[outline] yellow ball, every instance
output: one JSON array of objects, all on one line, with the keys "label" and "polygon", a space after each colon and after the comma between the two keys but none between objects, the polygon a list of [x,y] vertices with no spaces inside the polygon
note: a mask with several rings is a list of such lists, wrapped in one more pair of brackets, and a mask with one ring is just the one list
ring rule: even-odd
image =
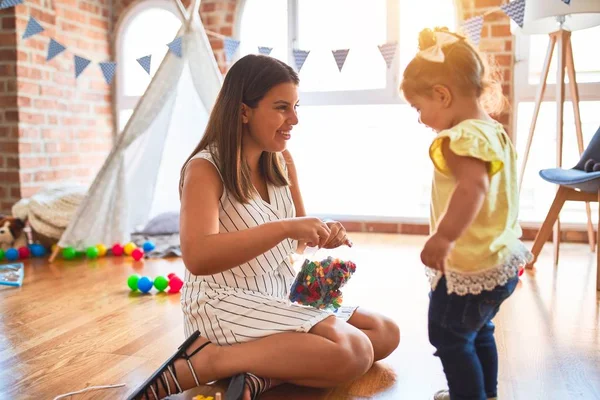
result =
[{"label": "yellow ball", "polygon": [[124,246],[124,253],[129,256],[132,254],[133,250],[135,250],[137,247],[134,243],[130,242]]},{"label": "yellow ball", "polygon": [[101,257],[106,255],[107,251],[107,249],[105,245],[103,244],[98,244],[96,247],[98,251],[98,255]]}]

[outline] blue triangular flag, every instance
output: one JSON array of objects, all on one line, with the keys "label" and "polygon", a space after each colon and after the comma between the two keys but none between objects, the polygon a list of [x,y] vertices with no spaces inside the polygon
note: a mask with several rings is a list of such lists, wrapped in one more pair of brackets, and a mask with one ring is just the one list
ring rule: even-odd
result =
[{"label": "blue triangular flag", "polygon": [[570,5],[571,0],[562,0],[565,4]]},{"label": "blue triangular flag", "polygon": [[307,51],[296,49],[294,49],[293,52],[295,62],[297,69],[299,73],[308,56],[310,52],[311,51]]},{"label": "blue triangular flag", "polygon": [[483,16],[478,16],[469,19],[464,22],[463,26],[466,33],[470,40],[477,46],[478,46],[480,42],[482,29],[483,25]]},{"label": "blue triangular flag", "polygon": [[346,60],[348,54],[350,50],[348,49],[343,49],[339,50],[331,50],[339,70],[341,72],[343,66]]},{"label": "blue triangular flag", "polygon": [[151,64],[151,55],[148,55],[137,59],[137,61],[144,69],[148,74],[150,74]]},{"label": "blue triangular flag", "polygon": [[61,44],[53,39],[51,37],[49,44],[47,56],[47,61],[49,61],[61,53],[67,48]]},{"label": "blue triangular flag", "polygon": [[0,9],[3,9],[16,6],[17,5],[23,3],[23,0],[1,0],[0,3]]},{"label": "blue triangular flag", "polygon": [[78,77],[86,68],[90,63],[91,61],[85,58],[76,55],[74,56],[75,68],[75,78],[79,78]]},{"label": "blue triangular flag", "polygon": [[388,69],[390,68],[396,52],[397,45],[396,41],[391,43],[387,43],[382,45],[378,45],[378,47],[386,63]]},{"label": "blue triangular flag", "polygon": [[264,55],[269,56],[273,48],[272,47],[268,47],[260,46],[258,48],[259,54],[260,54]]},{"label": "blue triangular flag", "polygon": [[168,44],[166,45],[169,47],[170,51],[174,53],[177,56],[181,58],[182,56],[182,37],[178,37]]},{"label": "blue triangular flag", "polygon": [[523,27],[524,20],[525,0],[517,0],[511,2],[507,4],[502,5],[501,8],[505,13],[507,15],[517,23],[519,27]]},{"label": "blue triangular flag", "polygon": [[40,33],[44,31],[43,27],[41,26],[37,20],[32,17],[30,17],[24,33],[22,37],[22,39],[26,39],[30,37]]},{"label": "blue triangular flag", "polygon": [[232,59],[241,41],[231,38],[228,37],[224,39],[224,47],[226,58],[226,59],[229,63]]},{"label": "blue triangular flag", "polygon": [[106,82],[110,85],[112,81],[116,71],[116,63],[114,62],[101,62],[99,64],[103,74]]}]

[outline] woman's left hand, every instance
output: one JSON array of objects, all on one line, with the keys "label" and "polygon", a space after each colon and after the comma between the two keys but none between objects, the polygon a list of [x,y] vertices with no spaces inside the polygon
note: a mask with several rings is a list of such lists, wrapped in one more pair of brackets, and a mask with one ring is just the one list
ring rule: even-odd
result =
[{"label": "woman's left hand", "polygon": [[336,248],[340,246],[345,244],[352,248],[353,243],[347,236],[347,232],[341,223],[337,221],[333,221],[325,221],[331,232],[327,242],[324,244],[323,248],[330,249]]}]

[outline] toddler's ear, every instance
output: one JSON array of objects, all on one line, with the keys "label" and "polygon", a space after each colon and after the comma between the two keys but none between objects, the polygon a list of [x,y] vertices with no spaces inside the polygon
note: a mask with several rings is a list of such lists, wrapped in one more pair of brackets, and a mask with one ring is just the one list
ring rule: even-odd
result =
[{"label": "toddler's ear", "polygon": [[448,88],[447,86],[437,84],[433,86],[433,96],[437,101],[441,102],[444,107],[446,108],[450,106],[452,101],[452,94]]}]

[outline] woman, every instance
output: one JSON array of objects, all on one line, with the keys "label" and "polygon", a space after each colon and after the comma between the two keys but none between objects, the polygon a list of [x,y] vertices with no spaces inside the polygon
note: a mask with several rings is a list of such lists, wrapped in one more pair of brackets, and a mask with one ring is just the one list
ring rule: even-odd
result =
[{"label": "woman", "polygon": [[360,309],[345,307],[335,313],[291,304],[287,299],[295,274],[289,257],[298,247],[311,246],[334,248],[350,243],[342,224],[334,221],[324,222],[316,218],[306,217],[293,160],[286,148],[293,126],[297,124],[298,89],[299,79],[294,70],[282,62],[268,56],[248,55],[234,64],[227,74],[213,109],[203,138],[181,170],[181,243],[183,259],[187,269],[181,299],[185,320],[186,343],[130,398],[159,398],[211,381],[233,376],[226,398],[252,400],[281,381],[315,387],[331,387],[354,379],[365,373],[374,362],[388,356],[399,344],[399,328],[389,319]]}]

